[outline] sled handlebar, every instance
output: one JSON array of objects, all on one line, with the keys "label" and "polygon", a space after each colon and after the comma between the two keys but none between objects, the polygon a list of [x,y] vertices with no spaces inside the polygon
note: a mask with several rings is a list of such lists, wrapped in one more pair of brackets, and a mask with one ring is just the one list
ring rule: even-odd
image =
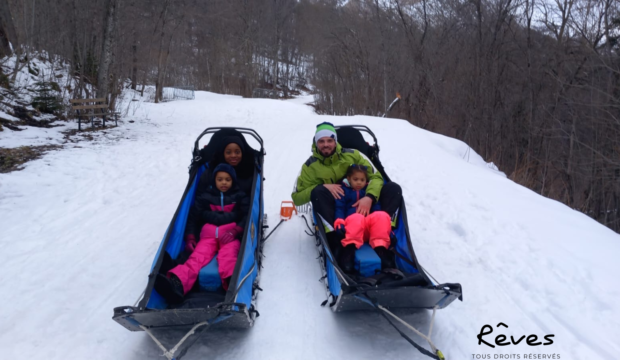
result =
[{"label": "sled handlebar", "polygon": [[195,142],[194,149],[194,154],[197,154],[199,151],[199,142],[204,135],[213,134],[220,130],[227,129],[232,129],[237,131],[240,133],[250,135],[258,141],[260,145],[260,153],[264,155],[264,151],[263,140],[260,136],[254,129],[237,127],[210,127],[203,131],[198,137]]},{"label": "sled handlebar", "polygon": [[377,139],[375,135],[367,126],[363,125],[341,125],[339,126],[335,126],[336,131],[337,130],[341,128],[354,128],[354,129],[368,133],[372,137],[375,144],[378,150],[378,143]]}]

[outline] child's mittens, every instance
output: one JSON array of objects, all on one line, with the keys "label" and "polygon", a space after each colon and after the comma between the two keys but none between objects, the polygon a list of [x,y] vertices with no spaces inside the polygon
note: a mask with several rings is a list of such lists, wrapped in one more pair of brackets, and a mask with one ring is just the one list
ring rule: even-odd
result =
[{"label": "child's mittens", "polygon": [[334,223],[334,227],[337,232],[344,234],[345,232],[345,220],[340,218],[338,219],[336,219]]},{"label": "child's mittens", "polygon": [[195,236],[192,234],[188,234],[187,236],[186,234],[185,241],[186,245],[185,246],[185,250],[189,252],[193,252],[195,250],[197,243]]},{"label": "child's mittens", "polygon": [[241,234],[243,233],[244,228],[240,226],[237,225],[233,230],[235,233],[235,238],[237,238],[239,239]]},{"label": "child's mittens", "polygon": [[239,226],[234,226],[236,227],[231,230],[226,232],[218,238],[222,244],[226,244],[236,239],[238,239],[243,230],[243,228]]}]

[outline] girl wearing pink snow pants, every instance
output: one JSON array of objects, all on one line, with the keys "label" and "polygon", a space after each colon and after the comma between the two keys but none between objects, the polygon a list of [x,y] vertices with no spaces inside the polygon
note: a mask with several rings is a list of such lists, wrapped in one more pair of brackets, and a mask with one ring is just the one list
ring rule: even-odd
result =
[{"label": "girl wearing pink snow pants", "polygon": [[352,164],[347,171],[346,177],[342,182],[342,187],[345,193],[336,203],[334,228],[339,232],[343,232],[345,236],[341,243],[344,248],[341,254],[339,263],[344,272],[350,273],[354,271],[355,252],[367,241],[381,259],[382,268],[395,268],[394,256],[388,249],[390,245],[391,221],[390,217],[386,212],[382,211],[378,202],[373,205],[369,214],[365,216],[356,211],[357,202],[366,195],[367,184],[367,166]]},{"label": "girl wearing pink snow pants", "polygon": [[205,224],[202,228],[198,243],[193,238],[186,241],[186,248],[191,254],[185,263],[177,266],[168,272],[167,276],[159,274],[155,283],[155,289],[165,298],[168,303],[175,304],[182,302],[185,295],[190,291],[197,279],[200,270],[210,262],[217,253],[218,269],[224,289],[228,289],[230,279],[233,273],[240,247],[240,237],[244,229],[246,216],[249,210],[249,197],[238,188],[234,167],[222,162],[213,171],[214,176],[209,188],[197,197],[194,204],[196,214],[200,216],[201,222]]}]

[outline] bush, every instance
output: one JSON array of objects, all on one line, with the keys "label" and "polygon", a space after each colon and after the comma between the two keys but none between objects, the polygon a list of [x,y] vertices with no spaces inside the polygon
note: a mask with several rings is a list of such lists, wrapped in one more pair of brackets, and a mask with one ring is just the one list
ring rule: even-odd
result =
[{"label": "bush", "polygon": [[55,82],[47,82],[41,81],[36,83],[37,89],[34,91],[38,94],[33,98],[32,106],[40,111],[40,112],[52,114],[63,110],[63,105],[60,99],[56,94],[60,91],[59,85]]}]

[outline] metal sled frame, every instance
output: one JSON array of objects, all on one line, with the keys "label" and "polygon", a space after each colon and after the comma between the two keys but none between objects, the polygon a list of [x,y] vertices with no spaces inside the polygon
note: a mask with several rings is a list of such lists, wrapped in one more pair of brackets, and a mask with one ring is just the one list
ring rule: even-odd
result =
[{"label": "metal sled frame", "polygon": [[[260,269],[262,258],[262,248],[264,236],[263,180],[263,158],[265,153],[262,139],[254,129],[229,127],[208,128],[199,135],[194,145],[192,164],[190,166],[190,179],[158,251],[150,273],[146,289],[134,306],[122,306],[114,309],[113,320],[131,331],[145,331],[163,351],[163,355],[170,359],[180,359],[204,331],[214,326],[225,328],[250,328],[258,314],[256,310],[256,299],[259,291]],[[237,261],[230,283],[231,287],[227,293],[223,302],[211,307],[201,308],[179,308],[153,309],[148,307],[149,301],[154,289],[155,278],[163,261],[163,254],[172,236],[174,227],[181,208],[198,175],[198,170],[206,160],[201,158],[199,144],[201,137],[227,129],[250,135],[260,143],[260,150],[255,152],[255,167],[251,197],[252,201],[248,216],[248,224],[244,230],[242,243],[238,259],[245,259],[246,242],[251,241],[252,246],[256,243],[253,256],[254,261],[250,269],[243,269],[244,265],[241,261]],[[184,330],[189,329],[185,335],[169,350],[161,343],[162,333],[168,330]],[[250,306],[238,301],[239,292],[251,275],[255,275],[252,284]],[[254,221],[252,216],[258,205],[258,220]],[[258,195],[258,204],[255,203]]]},{"label": "metal sled frame", "polygon": [[[444,308],[457,299],[462,300],[462,289],[460,284],[449,283],[443,284],[435,284],[429,277],[426,271],[418,262],[414,252],[409,232],[406,211],[403,199],[399,212],[399,226],[403,226],[407,240],[408,250],[412,259],[411,263],[418,270],[420,275],[426,282],[427,286],[410,286],[396,287],[372,286],[364,284],[359,284],[341,270],[328,244],[324,228],[318,216],[310,206],[297,207],[299,211],[313,216],[314,233],[322,275],[325,286],[327,298],[323,305],[329,303],[329,307],[335,312],[363,310],[372,310],[380,312],[399,332],[402,336],[421,352],[435,359],[444,359],[443,354],[436,347],[431,340],[432,331],[436,310]],[[428,335],[422,333],[391,312],[390,308],[428,309],[433,311],[430,327]],[[396,321],[424,338],[430,345],[432,353],[416,344],[396,327],[392,320]],[[374,139],[374,148],[378,156],[379,148],[375,134],[368,127],[361,125],[351,125],[349,126],[335,126],[336,130],[343,128],[352,128],[369,134]],[[373,163],[387,181],[391,181],[379,161],[378,163]],[[330,279],[340,283],[336,286],[329,283]],[[334,288],[340,288],[337,295],[333,292]],[[330,273],[329,265],[333,267],[333,273]]]}]

